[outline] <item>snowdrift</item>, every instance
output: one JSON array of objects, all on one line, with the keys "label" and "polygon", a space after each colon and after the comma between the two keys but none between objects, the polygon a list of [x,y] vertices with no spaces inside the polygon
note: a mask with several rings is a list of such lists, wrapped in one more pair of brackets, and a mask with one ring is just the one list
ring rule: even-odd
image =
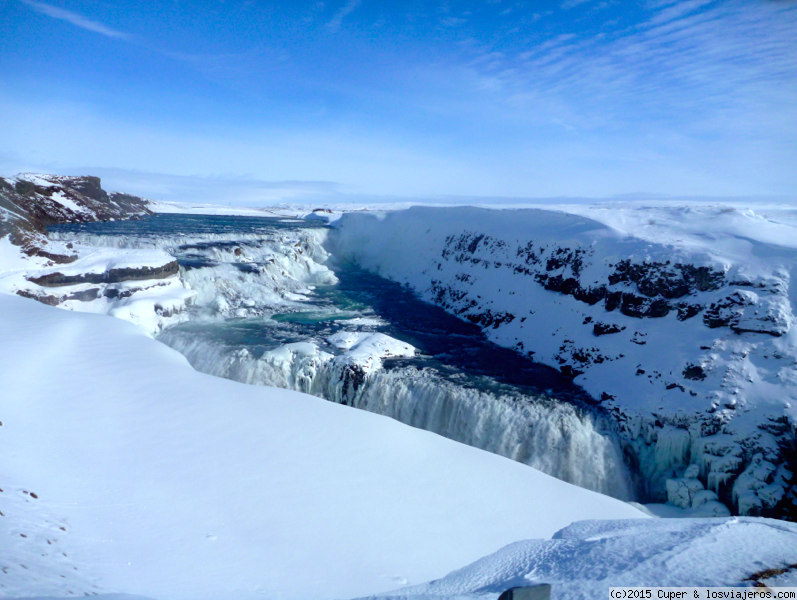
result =
[{"label": "snowdrift", "polygon": [[549,540],[530,540],[516,543],[433,582],[375,596],[384,600],[456,600],[495,599],[503,590],[543,583],[552,585],[552,598],[559,600],[587,600],[610,597],[608,588],[640,586],[663,587],[750,587],[754,585],[770,587],[789,587],[797,585],[797,525],[767,519],[734,518],[730,519],[629,521],[596,521],[576,523],[558,532]]},{"label": "snowdrift", "polygon": [[372,414],[289,391],[244,385],[195,372],[181,355],[152,339],[133,324],[104,316],[59,310],[22,298],[0,294],[0,415],[3,452],[0,458],[0,527],[4,542],[0,594],[7,596],[62,596],[117,592],[174,600],[273,598],[342,598],[366,595],[436,578],[518,539],[547,537],[576,519],[642,519],[646,515],[629,505],[562,482],[517,463]]}]

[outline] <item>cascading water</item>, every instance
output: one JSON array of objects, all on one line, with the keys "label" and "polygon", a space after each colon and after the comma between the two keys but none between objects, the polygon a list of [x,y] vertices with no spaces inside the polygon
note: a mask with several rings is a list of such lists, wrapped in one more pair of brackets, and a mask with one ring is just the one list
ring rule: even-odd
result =
[{"label": "cascading water", "polygon": [[[571,483],[623,499],[634,499],[634,489],[610,421],[588,405],[588,398],[550,369],[535,365],[508,350],[489,344],[477,328],[417,299],[403,287],[343,263],[333,270],[326,265],[329,257],[323,246],[326,230],[313,223],[274,219],[164,215],[135,222],[59,226],[51,235],[77,243],[98,246],[163,248],[179,259],[183,284],[197,292],[187,321],[167,329],[157,338],[182,353],[200,371],[250,384],[269,385],[292,389],[391,417],[405,423],[522,462]],[[354,355],[329,341],[340,331],[386,334],[420,350],[414,357],[384,359],[390,355]]]}]

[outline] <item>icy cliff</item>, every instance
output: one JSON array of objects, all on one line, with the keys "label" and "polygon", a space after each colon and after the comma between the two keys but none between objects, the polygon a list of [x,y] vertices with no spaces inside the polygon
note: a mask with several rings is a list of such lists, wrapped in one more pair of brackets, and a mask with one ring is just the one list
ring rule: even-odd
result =
[{"label": "icy cliff", "polygon": [[581,385],[612,414],[623,429],[627,458],[642,474],[651,499],[684,503],[680,483],[688,467],[700,487],[687,501],[692,505],[720,500],[744,514],[784,515],[793,510],[797,497],[793,485],[797,383],[797,341],[793,311],[795,292],[790,284],[797,264],[797,229],[794,211],[773,209],[764,214],[727,207],[630,207],[604,208],[575,207],[582,215],[549,210],[488,210],[473,208],[417,208],[379,214],[344,214],[330,240],[332,253],[414,288],[422,297],[482,327],[492,340],[560,370]]}]

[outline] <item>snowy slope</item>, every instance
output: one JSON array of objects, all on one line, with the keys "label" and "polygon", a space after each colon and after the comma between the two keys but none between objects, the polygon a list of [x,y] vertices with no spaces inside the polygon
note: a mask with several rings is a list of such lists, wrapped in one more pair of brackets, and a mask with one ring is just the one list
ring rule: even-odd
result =
[{"label": "snowy slope", "polygon": [[[797,525],[768,519],[732,518],[704,520],[609,521],[576,523],[556,533],[551,540],[530,540],[516,543],[431,583],[398,590],[377,597],[410,600],[495,599],[503,590],[542,583],[551,585],[554,600],[587,600],[595,598],[609,598],[609,587],[653,586],[658,587],[712,586],[725,587],[749,587],[756,583],[772,587],[793,586],[793,577],[797,572]],[[776,576],[771,572],[782,569],[786,572]]]},{"label": "snowy slope", "polygon": [[99,315],[62,311],[10,295],[0,295],[0,420],[3,451],[0,455],[0,524],[4,541],[0,593],[5,596],[68,595],[107,591],[167,599],[334,598],[360,596],[436,578],[516,540],[550,535],[576,519],[639,518],[645,515],[627,504],[564,483],[517,463],[378,416],[289,391],[248,386],[195,372],[180,354],[155,341],[129,323]]},{"label": "snowy slope", "polygon": [[[413,287],[422,297],[482,326],[491,339],[569,374],[616,416],[625,431],[629,455],[637,462],[653,500],[667,498],[666,479],[681,479],[690,463],[698,469],[696,493],[707,487],[742,514],[780,514],[797,500],[791,485],[797,392],[797,332],[793,326],[795,293],[790,281],[797,265],[797,210],[774,207],[758,212],[726,206],[575,206],[566,208],[572,213],[548,210],[488,210],[472,208],[419,208],[379,214],[345,214],[331,239],[333,254],[358,261],[362,266]],[[695,500],[687,490],[686,504]]]},{"label": "snowy slope", "polygon": [[185,286],[178,276],[178,264],[168,253],[155,249],[117,249],[99,248],[45,239],[44,247],[53,252],[68,254],[71,260],[65,264],[57,264],[44,256],[29,256],[7,236],[0,239],[0,293],[14,294],[70,310],[108,314],[134,322],[154,336],[166,324],[181,321],[183,311],[195,294]]}]

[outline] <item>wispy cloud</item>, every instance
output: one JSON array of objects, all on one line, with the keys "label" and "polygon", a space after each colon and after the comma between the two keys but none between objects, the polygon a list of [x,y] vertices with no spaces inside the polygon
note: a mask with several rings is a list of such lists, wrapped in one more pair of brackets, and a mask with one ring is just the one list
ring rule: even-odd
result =
[{"label": "wispy cloud", "polygon": [[441,24],[447,27],[458,27],[467,23],[467,19],[451,16],[453,17],[446,17],[441,20]]},{"label": "wispy cloud", "polygon": [[[706,134],[712,130],[718,135],[756,135],[755,128],[764,125],[779,136],[777,123],[792,123],[788,99],[796,94],[793,27],[797,26],[797,6],[793,3],[748,3],[741,0],[717,3],[710,0],[688,0],[676,3],[660,2],[650,8],[647,19],[634,26],[615,32],[607,39],[586,36],[560,35],[523,52],[495,57],[489,62],[469,61],[476,89],[492,89],[517,110],[517,114],[544,115],[543,107],[553,110],[552,122],[560,121],[582,128],[643,122],[669,123],[679,131]],[[764,129],[757,133],[766,138]]]},{"label": "wispy cloud", "polygon": [[335,32],[339,31],[341,27],[343,19],[356,9],[360,4],[362,0],[348,0],[348,2],[336,12],[332,18],[326,25],[326,26],[330,31]]},{"label": "wispy cloud", "polygon": [[561,9],[569,10],[592,0],[565,0],[560,4]]},{"label": "wispy cloud", "polygon": [[[168,50],[154,45],[146,40],[111,28],[76,13],[35,0],[19,0],[24,4],[45,15],[105,36],[134,43],[142,48],[180,62],[195,70],[212,77],[233,77],[242,78],[258,72],[275,68],[287,61],[287,51],[261,46],[242,52],[218,53],[194,53]],[[323,1],[316,4],[319,9],[323,9]]]},{"label": "wispy cloud", "polygon": [[94,21],[74,12],[34,0],[20,0],[25,4],[44,15],[67,22],[83,29],[109,37],[125,40],[129,40],[133,37],[126,33],[110,28],[98,22]]}]

